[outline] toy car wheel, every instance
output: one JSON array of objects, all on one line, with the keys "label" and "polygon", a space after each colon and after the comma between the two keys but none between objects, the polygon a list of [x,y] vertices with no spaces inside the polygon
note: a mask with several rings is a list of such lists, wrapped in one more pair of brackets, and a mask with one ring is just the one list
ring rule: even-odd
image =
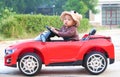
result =
[{"label": "toy car wheel", "polygon": [[106,69],[107,65],[107,59],[105,55],[103,53],[99,52],[93,52],[89,53],[87,56],[86,54],[85,61],[85,67],[89,73],[90,72],[92,74],[96,75],[101,73]]},{"label": "toy car wheel", "polygon": [[19,62],[18,63],[18,64],[20,71],[26,75],[31,76],[37,73],[38,73],[38,72],[41,68],[42,67],[42,63],[41,60],[37,54],[33,53],[27,53],[25,54],[21,57]]}]

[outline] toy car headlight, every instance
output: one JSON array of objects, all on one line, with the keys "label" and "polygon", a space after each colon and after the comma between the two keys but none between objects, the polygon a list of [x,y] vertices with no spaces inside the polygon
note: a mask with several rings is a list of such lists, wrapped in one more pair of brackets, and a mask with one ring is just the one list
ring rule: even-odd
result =
[{"label": "toy car headlight", "polygon": [[17,49],[8,49],[10,50],[5,49],[5,54],[8,55],[14,53],[14,51]]}]

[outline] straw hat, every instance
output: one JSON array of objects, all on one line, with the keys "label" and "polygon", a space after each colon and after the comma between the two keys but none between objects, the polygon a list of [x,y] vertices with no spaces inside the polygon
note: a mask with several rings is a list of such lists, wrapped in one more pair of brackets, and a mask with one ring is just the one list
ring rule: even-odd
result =
[{"label": "straw hat", "polygon": [[78,13],[75,11],[66,11],[62,12],[62,13],[60,17],[63,22],[65,15],[70,15],[76,23],[76,26],[79,26],[80,24],[80,20],[82,19],[82,15]]}]

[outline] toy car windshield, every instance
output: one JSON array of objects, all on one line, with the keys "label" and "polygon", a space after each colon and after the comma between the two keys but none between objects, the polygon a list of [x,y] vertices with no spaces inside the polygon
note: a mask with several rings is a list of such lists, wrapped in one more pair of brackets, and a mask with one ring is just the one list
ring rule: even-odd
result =
[{"label": "toy car windshield", "polygon": [[46,31],[36,37],[34,40],[45,42],[48,38],[49,37],[50,37],[51,32],[50,31]]}]

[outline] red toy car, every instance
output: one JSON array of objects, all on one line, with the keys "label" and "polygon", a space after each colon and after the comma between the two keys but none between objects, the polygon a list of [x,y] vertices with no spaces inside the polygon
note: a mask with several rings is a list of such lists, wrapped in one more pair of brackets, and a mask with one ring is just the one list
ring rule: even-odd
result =
[{"label": "red toy car", "polygon": [[87,71],[91,73],[96,75],[101,73],[104,72],[108,64],[109,61],[109,65],[110,64],[114,63],[115,56],[114,55],[114,47],[111,41],[111,38],[109,37],[98,35],[93,35],[97,32],[96,31],[94,28],[89,34],[85,34],[79,41],[73,41],[55,40],[51,40],[51,36],[52,37],[58,34],[56,34],[48,27],[47,26],[48,31],[46,32],[44,32],[37,37],[36,36],[35,40],[25,42],[10,46],[9,47],[5,49],[5,66],[16,67],[18,63],[18,66],[20,70],[23,74],[31,76],[32,75],[36,75],[34,74],[38,73],[42,66],[42,64],[45,64],[47,66],[79,66],[81,65],[87,69]]}]

